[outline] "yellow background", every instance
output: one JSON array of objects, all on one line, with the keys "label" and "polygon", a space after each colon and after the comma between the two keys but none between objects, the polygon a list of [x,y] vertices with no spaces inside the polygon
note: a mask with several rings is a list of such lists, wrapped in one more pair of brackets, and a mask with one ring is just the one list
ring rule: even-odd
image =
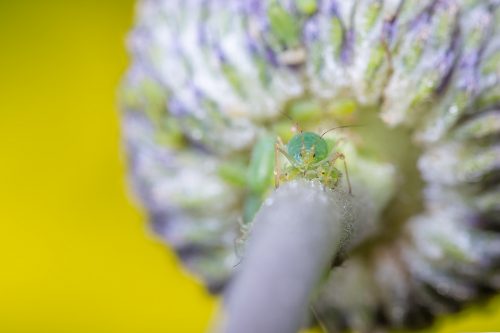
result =
[{"label": "yellow background", "polygon": [[[0,332],[12,333],[31,332],[69,333],[130,332],[202,332],[207,326],[216,304],[196,281],[182,271],[173,254],[148,233],[141,213],[131,200],[124,179],[124,166],[120,143],[119,119],[116,107],[116,88],[127,65],[124,38],[132,23],[133,5],[132,0],[92,0],[38,1],[0,0],[0,296]],[[485,307],[469,310],[463,315],[440,321],[441,332],[492,330],[500,330],[500,302],[496,301]]]}]

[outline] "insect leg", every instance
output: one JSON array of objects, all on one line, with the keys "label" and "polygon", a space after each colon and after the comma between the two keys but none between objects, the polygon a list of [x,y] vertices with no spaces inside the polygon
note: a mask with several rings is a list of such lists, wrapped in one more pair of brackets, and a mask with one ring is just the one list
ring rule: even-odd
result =
[{"label": "insect leg", "polygon": [[328,333],[329,331],[324,322],[319,314],[316,310],[314,306],[314,305],[311,304],[310,307],[311,312],[315,318],[317,322],[319,327],[323,333]]},{"label": "insect leg", "polygon": [[346,180],[348,185],[349,193],[350,194],[352,195],[352,190],[348,172],[347,165],[345,157],[346,156],[342,153],[336,152],[332,157],[330,160],[330,168],[329,173],[331,172],[337,159],[341,159],[343,161],[345,173],[346,175]]},{"label": "insect leg", "polygon": [[291,165],[295,166],[295,164],[292,157],[283,149],[284,145],[282,139],[278,136],[276,145],[275,146],[275,187],[278,188],[279,186],[279,179],[281,176],[281,168],[279,163],[278,152],[279,152],[285,156],[290,163]]},{"label": "insect leg", "polygon": [[[336,166],[334,166],[337,159],[339,158],[338,153],[334,153],[336,154],[332,154],[329,158],[328,164],[329,166],[326,173],[326,177],[330,177],[332,172],[335,167]],[[337,183],[336,181],[335,184]]]},{"label": "insect leg", "polygon": [[338,157],[339,158],[343,161],[346,177],[347,182],[348,184],[349,194],[352,195],[352,190],[350,181],[348,171],[347,165],[345,157],[346,156],[342,153],[337,153]]},{"label": "insect leg", "polygon": [[287,158],[287,159],[290,163],[292,165],[295,167],[297,167],[297,166],[293,159],[285,150],[278,146],[277,145],[277,150]]}]

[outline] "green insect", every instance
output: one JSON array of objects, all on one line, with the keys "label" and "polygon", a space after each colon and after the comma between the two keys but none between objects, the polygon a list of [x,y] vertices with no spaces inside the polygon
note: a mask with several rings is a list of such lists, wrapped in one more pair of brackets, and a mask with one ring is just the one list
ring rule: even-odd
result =
[{"label": "green insect", "polygon": [[[353,127],[351,125],[332,128],[320,135],[312,132],[305,132],[301,131],[293,136],[286,146],[279,137],[269,134],[261,137],[254,146],[249,164],[245,172],[233,172],[233,169],[239,170],[242,168],[224,168],[220,170],[222,175],[227,181],[247,188],[243,212],[243,222],[248,223],[253,220],[254,215],[260,207],[273,182],[273,173],[275,187],[278,188],[281,183],[299,178],[303,178],[311,180],[319,180],[326,188],[336,188],[343,175],[335,166],[337,160],[343,160],[344,170],[350,194],[352,192],[344,154],[336,151],[329,147],[323,136],[333,130],[346,127]],[[280,153],[290,162],[282,169],[280,163]],[[299,128],[296,123],[295,128]],[[294,120],[287,116],[290,120]]]},{"label": "green insect", "polygon": [[[323,136],[327,133],[333,130],[346,127],[353,127],[348,125],[331,128],[320,135],[312,132],[306,132],[300,131],[291,138],[287,145],[283,144],[282,140],[278,137],[275,147],[275,169],[274,173],[275,179],[275,187],[278,188],[281,182],[292,180],[300,177],[311,180],[318,180],[325,186],[329,188],[335,188],[343,175],[335,166],[336,160],[342,160],[349,192],[349,194],[352,194],[345,155],[342,153],[329,148],[327,143]],[[282,171],[279,162],[279,153],[285,156],[289,163]]]},{"label": "green insect", "polygon": [[[245,200],[241,225],[241,235],[235,241],[235,249],[239,258],[251,228],[251,224],[256,213],[260,207],[272,183],[273,168],[275,187],[279,187],[280,183],[299,178],[303,178],[311,180],[318,180],[327,188],[335,188],[338,184],[342,177],[342,173],[335,167],[336,160],[342,160],[349,193],[352,194],[347,165],[344,154],[329,147],[323,136],[333,130],[348,127],[353,127],[353,125],[333,127],[319,135],[312,132],[304,132],[300,130],[290,140],[285,146],[280,137],[275,137],[271,135],[265,135],[255,144],[246,174],[246,184],[248,192]],[[289,163],[282,171],[280,164],[280,154],[286,157]],[[298,130],[298,124],[294,125]]]}]

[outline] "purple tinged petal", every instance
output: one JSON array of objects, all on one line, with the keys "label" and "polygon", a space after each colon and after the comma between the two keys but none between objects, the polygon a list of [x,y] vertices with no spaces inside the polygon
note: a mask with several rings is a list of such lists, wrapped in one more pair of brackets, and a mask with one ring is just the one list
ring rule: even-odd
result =
[{"label": "purple tinged petal", "polygon": [[453,74],[457,55],[453,46],[446,52],[446,53],[442,61],[438,65],[438,69],[440,73],[443,73],[443,78],[439,85],[436,89],[436,93],[439,95],[445,92],[446,89],[451,81]]},{"label": "purple tinged petal", "polygon": [[276,53],[275,53],[269,45],[266,45],[265,48],[265,57],[266,59],[272,66],[277,67],[279,64]]},{"label": "purple tinged petal", "polygon": [[258,48],[256,43],[254,39],[247,33],[245,37],[245,43],[247,48],[249,52],[252,56],[256,56],[258,53]]},{"label": "purple tinged petal", "polygon": [[213,48],[215,55],[220,63],[224,64],[227,63],[227,58],[219,43],[215,43],[213,47]]},{"label": "purple tinged petal", "polygon": [[397,18],[393,17],[389,19],[384,21],[382,29],[382,34],[384,38],[388,43],[392,42],[396,33],[397,27],[395,23],[396,19]]},{"label": "purple tinged petal", "polygon": [[247,0],[246,2],[246,6],[244,6],[245,9],[247,13],[257,16],[263,13],[264,9],[261,0]]},{"label": "purple tinged petal", "polygon": [[177,98],[173,97],[168,101],[168,107],[169,113],[175,117],[182,117],[187,115],[188,114],[188,110],[186,108]]},{"label": "purple tinged petal", "polygon": [[206,26],[204,23],[200,23],[199,25],[198,23],[197,35],[198,43],[202,46],[206,46],[208,43],[208,35],[207,31]]},{"label": "purple tinged petal", "polygon": [[328,6],[328,12],[330,16],[334,16],[338,17],[339,15],[338,5],[337,5],[335,1],[332,1]]},{"label": "purple tinged petal", "polygon": [[304,24],[303,36],[306,41],[310,41],[317,40],[319,36],[319,27],[317,19],[313,17]]},{"label": "purple tinged petal", "polygon": [[205,99],[205,94],[192,82],[190,82],[189,85],[197,102],[199,102]]},{"label": "purple tinged petal", "polygon": [[345,38],[342,44],[342,49],[340,55],[341,61],[346,64],[350,63],[352,61],[353,57],[353,52],[354,52],[353,48],[355,41],[355,34],[353,29],[350,29],[346,31]]}]

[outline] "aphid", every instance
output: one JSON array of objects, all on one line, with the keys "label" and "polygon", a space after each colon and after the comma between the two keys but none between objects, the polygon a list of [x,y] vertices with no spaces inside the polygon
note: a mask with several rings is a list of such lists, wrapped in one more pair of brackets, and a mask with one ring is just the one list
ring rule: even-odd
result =
[{"label": "aphid", "polygon": [[[353,194],[349,178],[346,160],[344,154],[333,149],[330,150],[326,141],[323,137],[326,133],[339,128],[352,127],[352,125],[334,127],[328,130],[319,135],[312,132],[304,132],[301,130],[291,138],[287,145],[283,144],[282,140],[278,137],[275,147],[275,185],[277,189],[281,182],[288,181],[300,177],[311,180],[318,180],[324,185],[329,188],[335,188],[343,175],[335,166],[337,160],[343,161],[345,175],[348,186],[349,194]],[[282,171],[279,162],[279,153],[283,154],[290,163]]]},{"label": "aphid", "polygon": [[[301,177],[311,180],[318,180],[328,188],[335,188],[342,177],[342,173],[334,166],[338,159],[343,160],[345,173],[350,194],[351,188],[344,154],[340,152],[333,152],[323,138],[325,134],[333,130],[346,127],[352,127],[352,125],[335,127],[325,132],[321,135],[311,132],[304,132],[300,130],[298,124],[295,123],[295,127],[300,133],[294,135],[285,147],[280,137],[276,138],[272,135],[266,135],[260,138],[253,148],[250,161],[245,176],[236,178],[233,171],[222,169],[220,174],[233,183],[238,179],[238,183],[246,184],[247,190],[244,205],[243,223],[250,223],[261,205],[272,184],[274,172],[275,188],[279,187],[280,183]],[[279,153],[283,154],[290,162],[282,172],[279,162]],[[288,118],[293,121],[289,116],[283,115]]]},{"label": "aphid", "polygon": [[[244,212],[240,224],[240,235],[234,242],[235,253],[239,260],[234,266],[238,266],[243,258],[242,254],[244,246],[251,230],[252,221],[262,202],[264,197],[272,182],[272,172],[274,167],[275,187],[279,188],[279,183],[301,177],[311,180],[319,180],[324,186],[335,189],[343,174],[334,166],[338,159],[343,161],[347,184],[348,184],[349,194],[352,194],[344,153],[336,152],[329,148],[327,143],[323,136],[332,130],[348,127],[354,127],[351,125],[334,127],[324,132],[320,135],[312,132],[303,132],[295,122],[295,128],[300,132],[292,137],[286,146],[279,136],[276,140],[270,135],[263,136],[255,145],[252,152],[246,179],[248,190],[244,205]],[[279,153],[283,154],[290,163],[282,172],[279,162]],[[285,115],[288,119],[294,120]]]}]

